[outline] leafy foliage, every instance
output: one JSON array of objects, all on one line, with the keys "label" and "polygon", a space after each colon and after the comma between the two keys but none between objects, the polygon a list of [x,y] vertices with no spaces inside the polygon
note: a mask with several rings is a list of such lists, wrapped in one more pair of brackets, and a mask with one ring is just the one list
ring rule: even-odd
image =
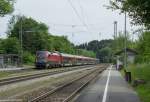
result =
[{"label": "leafy foliage", "polygon": [[100,49],[97,54],[97,55],[99,58],[101,62],[111,62],[112,54],[112,49],[108,47],[107,47]]},{"label": "leafy foliage", "polygon": [[50,35],[48,41],[49,39],[49,45],[51,46],[49,50],[53,51],[57,51],[67,53],[73,54],[75,52],[74,49],[74,45],[69,42],[67,38],[68,37],[63,36],[59,37],[60,36],[56,36]]},{"label": "leafy foliage", "polygon": [[14,0],[0,0],[0,16],[3,16],[12,12],[13,10],[13,8]]},{"label": "leafy foliage", "polygon": [[132,22],[133,24],[144,25],[149,29],[150,29],[150,21],[149,16],[150,18],[150,1],[148,0],[112,0],[110,1],[111,7],[111,8],[115,9],[119,9],[123,12],[127,11],[129,15],[132,20]]},{"label": "leafy foliage", "polygon": [[[24,16],[23,17],[19,17],[15,18],[17,19],[16,22],[15,21],[11,21],[9,27],[11,24],[12,28],[8,29],[8,36],[9,38],[14,37],[18,38],[19,39],[20,39],[21,33],[21,28],[22,30],[22,36],[23,40],[22,38],[23,46],[24,50],[29,51],[32,53],[34,53],[37,51],[35,50],[47,49],[47,40],[45,39],[48,39],[48,28],[45,24],[41,23],[40,23],[36,21],[31,18],[27,18]],[[15,22],[15,23],[13,23],[11,22]]]},{"label": "leafy foliage", "polygon": [[[8,27],[7,33],[8,37],[8,39],[4,40],[9,44],[10,44],[10,53],[14,53],[17,50],[19,55],[19,51],[21,50],[20,47],[16,47],[19,48],[15,50],[14,52],[13,49],[11,45],[13,44],[16,46],[15,44],[7,40],[9,39],[16,38],[18,44],[20,45],[21,40],[21,35],[22,33],[23,51],[23,57],[24,63],[30,63],[35,61],[35,56],[34,56],[36,51],[39,50],[43,50],[54,51],[58,51],[64,53],[74,54],[83,55],[91,57],[95,57],[95,53],[91,51],[88,51],[79,49],[79,50],[75,48],[73,44],[69,41],[68,40],[66,36],[56,36],[49,34],[47,25],[43,24],[45,23],[38,22],[31,18],[28,18],[24,16],[13,16],[9,22]],[[5,48],[4,50],[7,54],[8,51]],[[0,47],[1,45],[5,45],[7,44],[0,43]],[[6,48],[8,47],[6,46],[5,46]]]},{"label": "leafy foliage", "polygon": [[[136,57],[135,62],[138,63],[149,63],[150,59],[150,41],[149,43],[150,39],[150,32],[148,31],[144,32],[143,32],[136,41],[132,41],[130,38],[129,34],[128,33],[127,40],[127,48],[135,49],[138,53],[138,55]],[[125,38],[123,34],[121,32],[118,37],[115,39],[113,43],[113,48],[112,46],[114,53],[124,48],[124,42]],[[117,44],[117,48],[116,46]]]},{"label": "leafy foliage", "polygon": [[77,49],[76,51],[76,55],[81,55],[89,57],[91,57],[95,58],[96,56],[96,55],[93,51],[89,51],[82,49]]},{"label": "leafy foliage", "polygon": [[143,79],[147,82],[145,84],[141,84],[133,88],[135,89],[135,90],[138,94],[142,102],[150,102],[150,97],[149,99],[150,95],[150,73],[149,75],[150,71],[150,66],[149,68],[150,64],[138,64],[136,65],[130,65],[128,68],[128,69],[132,74],[132,78],[133,80],[138,78],[139,79]]},{"label": "leafy foliage", "polygon": [[35,61],[35,55],[30,53],[31,52],[25,51],[23,53],[23,59],[24,63],[29,64],[33,64]]},{"label": "leafy foliage", "polygon": [[150,59],[150,32],[144,32],[140,37],[138,42],[137,45],[137,49],[139,53],[138,57],[137,57],[136,61],[142,63],[140,62],[144,63],[142,62],[147,63],[149,63]]},{"label": "leafy foliage", "polygon": [[88,43],[82,44],[78,46],[77,47],[81,49],[85,49],[89,51],[94,51],[92,52],[96,53],[96,57],[100,59],[102,63],[103,62],[109,62],[111,58],[112,54],[112,48],[113,40],[102,40],[100,41],[94,40]]},{"label": "leafy foliage", "polygon": [[96,52],[100,49],[101,49],[105,47],[111,47],[113,40],[102,40],[100,41],[94,40],[88,43],[82,44],[76,47],[80,48],[85,49],[95,52]]},{"label": "leafy foliage", "polygon": [[1,39],[0,44],[0,49],[1,53],[13,54],[17,54],[20,52],[18,52],[20,48],[20,45],[18,39],[17,39],[14,37],[6,39]]},{"label": "leafy foliage", "polygon": [[113,53],[115,53],[122,50],[123,48],[124,50],[125,42],[126,39],[126,46],[128,48],[132,48],[130,49],[134,48],[135,44],[134,40],[133,42],[132,40],[129,33],[128,32],[126,37],[125,39],[125,35],[121,32],[120,31],[118,35],[115,39],[114,37],[114,40],[112,44]]}]

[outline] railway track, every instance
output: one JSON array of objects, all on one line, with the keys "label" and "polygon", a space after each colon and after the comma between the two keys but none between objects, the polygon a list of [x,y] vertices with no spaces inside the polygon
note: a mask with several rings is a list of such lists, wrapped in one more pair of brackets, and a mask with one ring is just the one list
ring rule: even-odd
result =
[{"label": "railway track", "polygon": [[104,70],[105,70],[106,66],[105,67],[100,69],[101,68],[95,68],[97,69],[85,75],[80,77],[80,78],[75,79],[70,82],[66,83],[66,84],[59,87],[50,91],[39,96],[31,100],[28,101],[31,102],[67,102],[71,100],[79,91],[87,85],[87,84]]},{"label": "railway track", "polygon": [[[50,72],[36,73],[38,74],[27,75],[15,77],[10,78],[6,79],[1,79],[0,82],[0,86],[6,85],[14,83],[28,80],[32,79],[39,78],[47,76],[56,74],[65,72],[70,71],[76,70],[81,68],[85,68],[83,67],[84,66],[77,68],[69,68],[68,70],[68,68],[60,70],[58,70]],[[85,66],[86,69],[87,66]]]}]

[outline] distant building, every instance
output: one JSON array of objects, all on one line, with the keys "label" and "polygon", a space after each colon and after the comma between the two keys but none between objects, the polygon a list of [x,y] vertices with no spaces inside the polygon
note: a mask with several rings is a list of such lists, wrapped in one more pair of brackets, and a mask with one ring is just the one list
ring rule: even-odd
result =
[{"label": "distant building", "polygon": [[[126,50],[127,52],[127,63],[129,64],[130,62],[130,64],[134,63],[136,55],[138,54],[135,50],[127,48]],[[116,56],[116,61],[117,68],[118,70],[119,66],[125,64],[123,63],[124,61],[124,55],[125,49],[124,49],[120,51],[115,54]]]}]

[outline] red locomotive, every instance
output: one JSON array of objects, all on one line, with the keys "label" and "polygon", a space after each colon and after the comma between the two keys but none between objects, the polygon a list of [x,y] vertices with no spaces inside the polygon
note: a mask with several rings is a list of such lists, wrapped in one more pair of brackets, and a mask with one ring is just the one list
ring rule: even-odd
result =
[{"label": "red locomotive", "polygon": [[96,64],[100,61],[98,59],[87,57],[74,55],[61,53],[57,52],[41,51],[37,51],[36,56],[36,63],[35,61],[36,68],[46,68],[59,67],[68,66],[83,65],[92,64]]}]

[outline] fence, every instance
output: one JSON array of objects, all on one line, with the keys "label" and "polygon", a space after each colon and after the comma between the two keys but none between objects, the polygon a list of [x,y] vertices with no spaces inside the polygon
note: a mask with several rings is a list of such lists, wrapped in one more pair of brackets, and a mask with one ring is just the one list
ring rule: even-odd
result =
[{"label": "fence", "polygon": [[0,68],[9,68],[18,67],[20,64],[20,59],[19,55],[15,54],[0,54]]}]

